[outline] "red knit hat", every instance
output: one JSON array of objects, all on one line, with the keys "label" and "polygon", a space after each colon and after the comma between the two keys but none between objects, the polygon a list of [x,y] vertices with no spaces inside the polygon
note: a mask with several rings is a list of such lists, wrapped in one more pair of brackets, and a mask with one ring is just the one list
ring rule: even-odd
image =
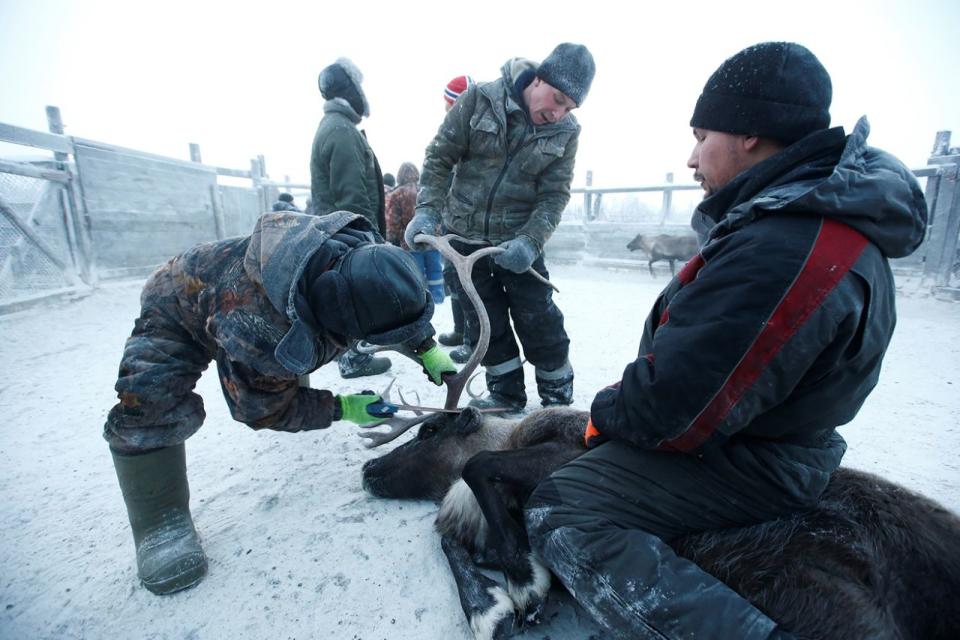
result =
[{"label": "red knit hat", "polygon": [[476,84],[470,76],[462,75],[454,78],[446,85],[444,93],[444,98],[448,104],[453,105],[461,93],[465,91],[471,85]]}]

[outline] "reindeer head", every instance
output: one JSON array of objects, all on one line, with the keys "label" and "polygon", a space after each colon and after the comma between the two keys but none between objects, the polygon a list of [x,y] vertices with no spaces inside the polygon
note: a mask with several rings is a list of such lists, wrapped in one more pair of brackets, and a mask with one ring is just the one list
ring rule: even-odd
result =
[{"label": "reindeer head", "polygon": [[442,499],[452,483],[458,479],[466,462],[476,453],[501,447],[509,432],[511,423],[482,413],[468,406],[459,414],[439,413],[431,415],[420,427],[417,436],[383,456],[370,460],[363,465],[363,489],[378,497],[400,499]]},{"label": "reindeer head", "polygon": [[640,250],[649,253],[657,236],[640,233],[631,240],[626,246],[627,250],[634,251]]}]

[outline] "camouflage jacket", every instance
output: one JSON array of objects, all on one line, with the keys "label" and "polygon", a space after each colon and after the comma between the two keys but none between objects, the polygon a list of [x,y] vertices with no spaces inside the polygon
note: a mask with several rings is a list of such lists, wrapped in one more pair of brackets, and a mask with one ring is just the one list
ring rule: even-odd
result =
[{"label": "camouflage jacket", "polygon": [[310,167],[311,173],[311,193],[313,213],[322,215],[342,210],[364,215],[382,235],[385,231],[384,214],[384,188],[379,164],[363,132],[356,128],[359,119],[350,107],[332,99],[324,104],[325,114],[319,125],[313,142]]},{"label": "camouflage jacket", "polygon": [[221,384],[233,418],[252,427],[291,431],[329,427],[334,415],[334,400],[331,391],[299,387],[298,376],[333,360],[343,352],[343,346],[307,327],[297,314],[294,303],[301,274],[314,253],[337,232],[347,226],[369,233],[371,241],[375,237],[368,222],[360,216],[344,212],[319,217],[289,212],[264,213],[250,236],[199,245],[173,258],[154,273],[143,292],[143,306],[159,305],[217,362]]},{"label": "camouflage jacket", "polygon": [[523,107],[512,98],[511,88],[522,71],[536,67],[532,61],[516,58],[502,66],[502,77],[496,81],[477,84],[462,94],[445,118],[436,136],[427,148],[416,211],[425,211],[441,217],[446,228],[466,237],[486,239],[495,245],[522,234],[531,237],[541,249],[555,229],[568,202],[580,127],[571,114],[557,123],[537,126],[530,123]]}]

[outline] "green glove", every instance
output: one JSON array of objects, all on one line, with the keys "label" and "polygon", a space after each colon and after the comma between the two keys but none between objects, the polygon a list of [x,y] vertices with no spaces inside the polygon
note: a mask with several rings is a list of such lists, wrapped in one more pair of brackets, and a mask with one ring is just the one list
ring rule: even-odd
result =
[{"label": "green glove", "polygon": [[445,351],[441,350],[439,346],[437,344],[422,354],[421,358],[424,371],[433,382],[437,385],[442,385],[443,381],[442,377],[444,373],[456,373],[457,369],[450,357]]},{"label": "green glove", "polygon": [[375,424],[386,421],[386,418],[377,417],[372,415],[367,412],[367,406],[376,402],[381,402],[381,397],[377,394],[370,392],[366,392],[358,394],[338,395],[337,398],[339,402],[341,410],[341,419],[353,422],[360,425]]}]

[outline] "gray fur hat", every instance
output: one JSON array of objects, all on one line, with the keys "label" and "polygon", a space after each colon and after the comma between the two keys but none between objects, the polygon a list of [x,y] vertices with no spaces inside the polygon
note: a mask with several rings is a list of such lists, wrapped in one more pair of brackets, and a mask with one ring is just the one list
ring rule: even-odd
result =
[{"label": "gray fur hat", "polygon": [[331,100],[338,98],[345,100],[360,117],[368,117],[370,113],[369,105],[361,86],[363,75],[357,66],[347,58],[341,57],[321,71],[318,78],[319,89],[324,99]]},{"label": "gray fur hat", "polygon": [[592,55],[584,45],[569,43],[560,43],[539,66],[536,71],[536,75],[550,85],[560,90],[580,106],[587,96],[595,73],[595,63]]}]

